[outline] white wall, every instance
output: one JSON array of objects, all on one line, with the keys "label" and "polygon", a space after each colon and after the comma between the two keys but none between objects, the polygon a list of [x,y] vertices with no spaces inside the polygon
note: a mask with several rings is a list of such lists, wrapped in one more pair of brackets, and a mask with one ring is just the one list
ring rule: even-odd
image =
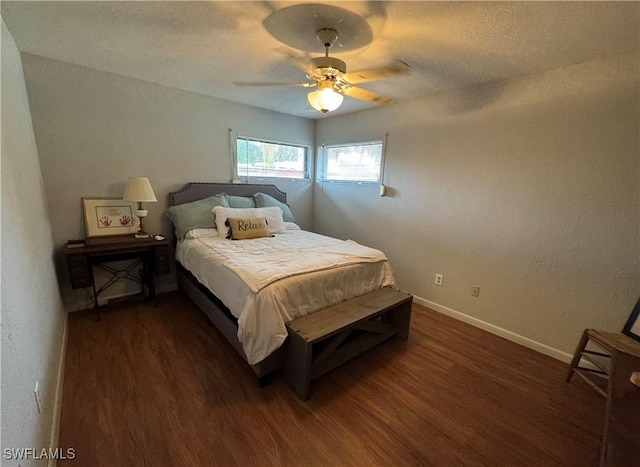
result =
[{"label": "white wall", "polygon": [[[55,444],[57,433],[56,415],[58,372],[61,363],[65,316],[53,265],[53,245],[51,231],[51,219],[47,208],[43,183],[34,136],[19,52],[8,30],[2,20],[2,43],[1,122],[2,126],[1,161],[1,311],[1,403],[2,449],[9,448],[49,448],[51,438]],[[43,402],[43,412],[38,414],[33,391],[39,380]],[[34,461],[22,461],[21,466],[36,465]],[[18,465],[18,461],[12,462],[6,461],[7,465]]]},{"label": "white wall", "polygon": [[[486,85],[325,120],[318,124],[318,143],[361,141],[388,136],[385,183],[392,188],[392,196],[379,198],[377,186],[320,183],[314,193],[314,229],[321,233],[353,239],[384,250],[390,258],[399,286],[447,311],[456,312],[550,347],[550,354],[562,358],[572,353],[584,327],[620,330],[640,293],[639,238],[639,134],[638,57],[628,56],[585,63],[501,83]],[[434,286],[434,274],[444,274],[444,286]],[[471,285],[481,286],[479,298],[470,296]]]},{"label": "white wall", "polygon": [[[168,235],[170,231],[169,223],[162,215],[167,206],[166,195],[189,181],[230,181],[232,177],[232,160],[229,141],[229,127],[239,134],[313,145],[315,128],[312,121],[238,104],[135,79],[23,53],[24,69],[49,208],[55,214],[53,226],[54,245],[61,250],[68,239],[83,238],[85,233],[81,202],[82,196],[122,196],[127,178],[131,176],[149,177],[159,202],[146,205],[150,216],[144,221],[148,231]],[[304,227],[311,227],[312,182],[278,182],[279,187],[286,192],[297,221]],[[70,290],[63,251],[58,251],[58,267],[65,303],[69,309],[84,308],[92,303],[87,289],[81,292]],[[158,276],[160,289],[175,287],[175,276]],[[121,283],[109,290],[106,295],[118,295],[127,284]]]},{"label": "white wall", "polygon": [[[400,286],[444,310],[451,310],[551,348],[561,358],[572,352],[581,330],[589,326],[615,330],[620,329],[639,293],[639,232],[638,65],[636,56],[590,62],[505,82],[485,85],[316,122],[236,104],[151,83],[26,54],[22,56],[49,208],[56,213],[52,227],[55,247],[61,250],[65,240],[84,236],[81,196],[119,196],[129,175],[149,176],[161,202],[150,206],[149,230],[167,233],[170,226],[160,218],[166,206],[165,194],[190,180],[228,181],[231,177],[228,127],[238,133],[310,144],[317,130],[316,144],[383,138],[388,133],[386,181],[393,196],[379,198],[377,187],[333,184],[284,183],[300,225],[326,234],[353,239],[383,249],[391,259]],[[65,301],[72,309],[90,304],[90,296],[70,291],[63,259],[57,260]],[[444,287],[432,285],[435,272],[445,274]],[[472,298],[469,293],[472,283],[481,286],[480,298]],[[174,286],[173,278],[161,277],[160,286]]]}]

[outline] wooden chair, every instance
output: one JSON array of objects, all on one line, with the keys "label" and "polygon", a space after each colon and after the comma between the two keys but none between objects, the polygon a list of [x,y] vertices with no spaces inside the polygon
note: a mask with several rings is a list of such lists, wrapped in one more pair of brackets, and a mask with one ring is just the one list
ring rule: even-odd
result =
[{"label": "wooden chair", "polygon": [[[574,374],[578,374],[584,381],[606,399],[604,428],[599,461],[599,466],[640,465],[640,389],[637,385],[638,373],[640,369],[640,341],[635,340],[638,335],[630,331],[637,328],[634,324],[640,310],[640,299],[636,305],[622,333],[609,332],[592,329],[585,330],[575,352],[566,380],[569,382]],[[586,365],[581,365],[584,359]]]},{"label": "wooden chair", "polygon": [[[578,374],[583,380],[600,394],[606,398],[608,394],[608,382],[610,378],[612,369],[612,359],[621,352],[640,359],[640,343],[621,333],[607,332],[594,329],[585,329],[572,360],[566,380],[569,382],[574,374]],[[591,342],[602,350],[592,350],[587,348]],[[580,366],[583,359],[590,363],[586,366]]]}]

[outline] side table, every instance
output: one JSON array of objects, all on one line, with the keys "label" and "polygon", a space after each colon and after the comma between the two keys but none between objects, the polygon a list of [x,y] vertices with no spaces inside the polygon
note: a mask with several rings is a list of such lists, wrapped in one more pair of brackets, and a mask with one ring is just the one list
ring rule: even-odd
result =
[{"label": "side table", "polygon": [[[97,319],[101,320],[101,313],[97,297],[116,282],[120,280],[130,280],[141,284],[143,294],[145,284],[148,289],[149,298],[156,300],[154,274],[166,274],[170,273],[169,248],[169,241],[150,238],[140,239],[130,236],[105,237],[85,239],[84,246],[72,248],[66,247],[66,254],[72,289],[92,287],[95,307],[97,311]],[[94,265],[110,274],[109,280],[97,290],[93,270]],[[136,260],[124,269],[112,268],[108,263],[121,260]],[[140,275],[136,275],[135,271],[138,266],[142,267]]]}]

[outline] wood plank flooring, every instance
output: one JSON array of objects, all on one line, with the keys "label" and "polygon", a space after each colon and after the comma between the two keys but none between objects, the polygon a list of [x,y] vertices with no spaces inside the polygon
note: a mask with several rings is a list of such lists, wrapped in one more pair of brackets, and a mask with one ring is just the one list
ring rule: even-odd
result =
[{"label": "wood plank flooring", "polygon": [[94,311],[77,312],[70,315],[59,447],[76,449],[76,460],[59,461],[59,465],[102,466],[318,465],[529,466],[596,466],[603,420],[604,400],[580,381],[564,382],[568,365],[415,304],[408,343],[395,337],[312,383],[310,400],[303,402],[292,392],[279,372],[268,387],[259,388],[251,370],[185,295],[175,292],[159,295],[157,309],[149,302],[113,306],[103,311],[103,320],[96,323]]}]

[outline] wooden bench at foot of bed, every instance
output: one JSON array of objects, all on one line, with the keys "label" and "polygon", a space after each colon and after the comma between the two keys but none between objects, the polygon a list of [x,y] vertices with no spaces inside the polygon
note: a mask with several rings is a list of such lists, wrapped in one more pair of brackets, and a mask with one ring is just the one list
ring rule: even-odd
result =
[{"label": "wooden bench at foot of bed", "polygon": [[296,319],[287,324],[289,335],[286,346],[284,370],[286,379],[294,391],[304,400],[308,399],[310,383],[317,378],[396,334],[407,341],[409,331],[412,301],[412,295],[390,287],[386,287]]}]

